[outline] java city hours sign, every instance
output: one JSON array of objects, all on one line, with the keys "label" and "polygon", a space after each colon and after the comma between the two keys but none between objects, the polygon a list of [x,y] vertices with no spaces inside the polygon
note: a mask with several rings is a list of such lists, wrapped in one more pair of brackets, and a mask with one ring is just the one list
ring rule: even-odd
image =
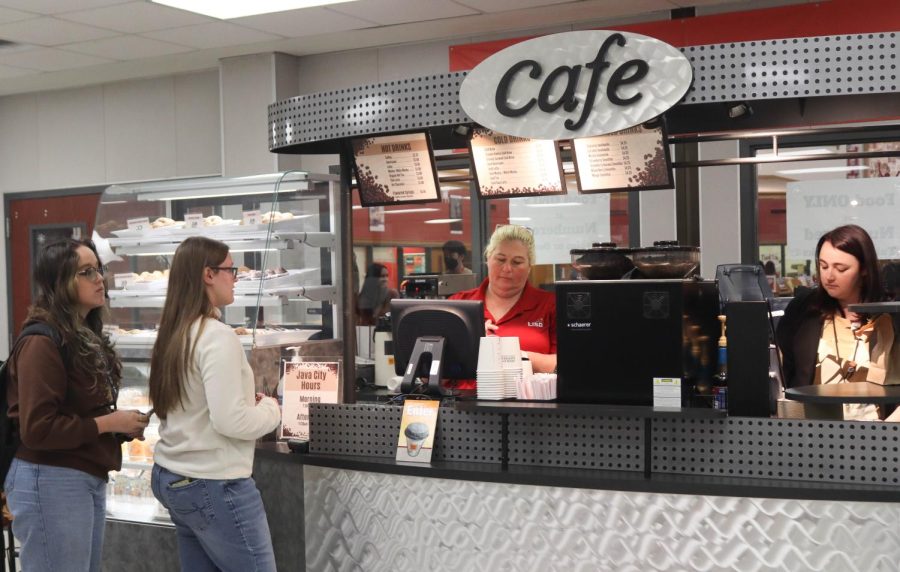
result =
[{"label": "java city hours sign", "polygon": [[521,42],[490,56],[469,73],[460,88],[460,102],[465,112],[476,122],[495,131],[516,136],[539,139],[570,139],[616,132],[642,123],[660,115],[683,98],[692,81],[692,67],[687,58],[673,46],[652,38],[634,33],[595,30],[560,33]]}]

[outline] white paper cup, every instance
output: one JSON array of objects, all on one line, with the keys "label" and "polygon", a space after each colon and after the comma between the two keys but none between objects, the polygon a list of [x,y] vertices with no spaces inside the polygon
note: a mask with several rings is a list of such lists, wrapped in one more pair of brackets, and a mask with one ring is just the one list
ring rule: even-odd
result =
[{"label": "white paper cup", "polygon": [[494,336],[486,336],[481,338],[480,342],[477,366],[477,370],[482,371],[489,371],[498,370],[502,368],[501,362],[500,345],[501,338]]},{"label": "white paper cup", "polygon": [[500,350],[502,369],[516,369],[521,371],[521,351],[518,337],[500,337]]}]

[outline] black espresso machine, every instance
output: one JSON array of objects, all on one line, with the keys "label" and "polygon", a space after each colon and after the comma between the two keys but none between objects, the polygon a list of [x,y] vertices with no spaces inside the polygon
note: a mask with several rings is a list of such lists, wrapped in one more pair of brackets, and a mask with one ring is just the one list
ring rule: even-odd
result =
[{"label": "black espresso machine", "polygon": [[703,404],[695,393],[706,393],[716,366],[716,344],[720,334],[718,293],[715,282],[698,279],[699,248],[666,243],[643,249],[618,249],[613,245],[595,245],[592,249],[572,250],[573,266],[579,274],[593,279],[557,281],[558,391],[559,402],[653,405],[653,378],[682,378],[682,405]]}]

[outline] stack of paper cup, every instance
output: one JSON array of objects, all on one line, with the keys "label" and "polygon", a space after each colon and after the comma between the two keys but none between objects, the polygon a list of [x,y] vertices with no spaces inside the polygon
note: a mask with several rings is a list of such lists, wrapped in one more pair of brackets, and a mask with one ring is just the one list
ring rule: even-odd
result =
[{"label": "stack of paper cup", "polygon": [[505,398],[506,394],[504,371],[501,360],[501,338],[494,336],[481,337],[477,365],[477,399],[498,400]]},{"label": "stack of paper cup", "polygon": [[521,381],[523,376],[521,354],[520,346],[518,337],[500,337],[500,350],[505,392],[504,391],[505,398],[515,398],[517,395],[517,388]]}]

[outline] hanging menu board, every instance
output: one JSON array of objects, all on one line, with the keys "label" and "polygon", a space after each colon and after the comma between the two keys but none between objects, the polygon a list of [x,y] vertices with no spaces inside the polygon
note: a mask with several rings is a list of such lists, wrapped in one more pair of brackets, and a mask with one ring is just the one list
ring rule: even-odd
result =
[{"label": "hanging menu board", "polygon": [[355,162],[356,178],[359,190],[361,204],[365,207],[439,201],[440,197],[437,173],[435,169],[430,140],[425,132],[357,139],[352,141]]},{"label": "hanging menu board", "polygon": [[671,162],[667,140],[662,122],[658,122],[655,127],[637,126],[610,134],[573,140],[573,156],[580,193],[664,189],[673,187]]},{"label": "hanging menu board", "polygon": [[486,129],[474,129],[470,142],[470,151],[478,183],[479,193],[482,198],[505,198],[527,196],[566,194],[558,147],[555,141],[531,139],[502,134]]}]

